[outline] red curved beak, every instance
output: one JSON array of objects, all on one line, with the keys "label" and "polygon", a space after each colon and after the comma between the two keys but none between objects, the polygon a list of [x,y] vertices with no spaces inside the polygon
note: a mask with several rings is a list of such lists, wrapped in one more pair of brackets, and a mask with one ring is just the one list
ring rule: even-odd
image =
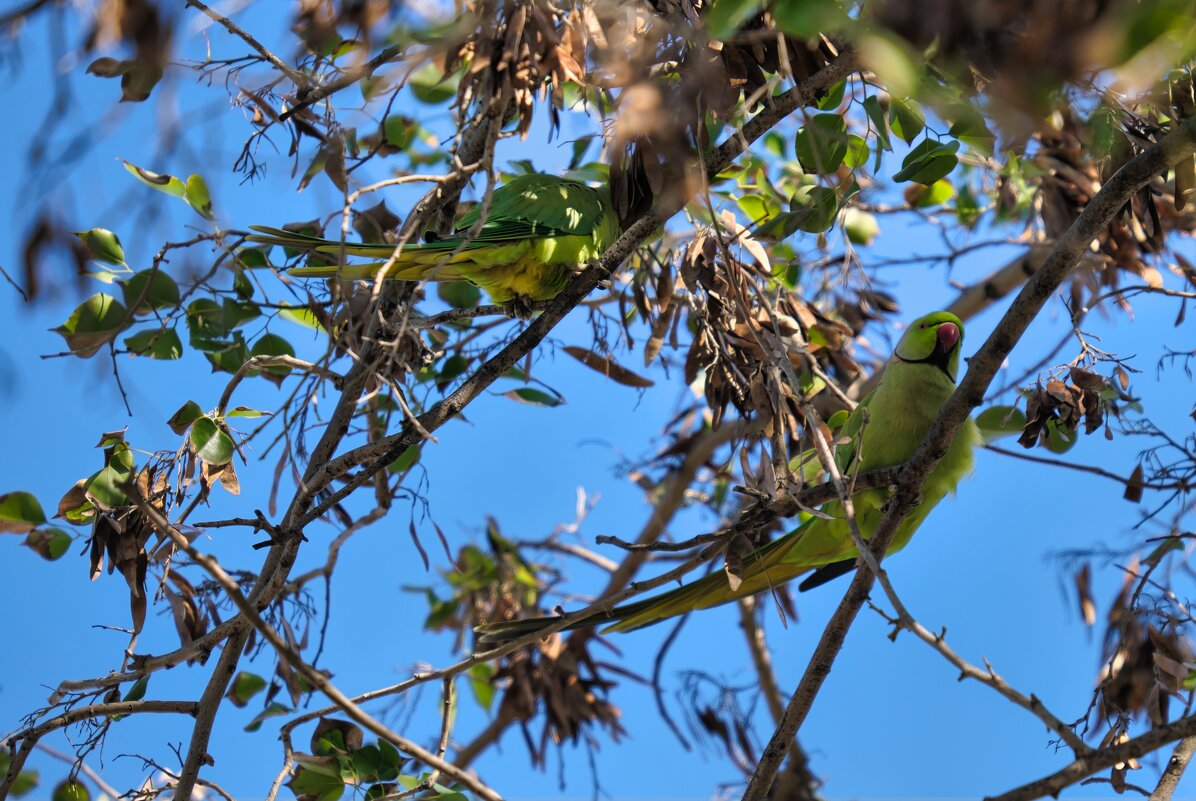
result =
[{"label": "red curved beak", "polygon": [[950,353],[958,343],[960,338],[960,333],[958,328],[954,323],[946,322],[939,325],[937,332],[937,336],[938,342],[944,353]]}]

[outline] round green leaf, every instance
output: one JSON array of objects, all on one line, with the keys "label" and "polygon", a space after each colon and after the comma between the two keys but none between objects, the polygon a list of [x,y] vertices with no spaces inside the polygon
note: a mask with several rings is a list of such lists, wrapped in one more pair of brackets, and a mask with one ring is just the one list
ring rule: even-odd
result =
[{"label": "round green leaf", "polygon": [[840,114],[825,113],[816,115],[798,132],[795,145],[797,157],[803,169],[818,174],[827,174],[835,172],[842,163],[848,152],[848,144],[845,121]]},{"label": "round green leaf", "polygon": [[418,123],[413,119],[404,115],[388,115],[382,123],[382,133],[384,142],[389,146],[399,150],[405,150],[414,138],[418,128]]},{"label": "round green leaf", "polygon": [[241,671],[234,679],[226,696],[236,707],[245,707],[251,699],[255,695],[267,686],[266,680],[257,674]]},{"label": "round green leaf", "polygon": [[408,83],[417,99],[428,104],[437,104],[445,102],[456,96],[458,79],[454,76],[445,76],[442,70],[433,64],[428,64],[410,76]]},{"label": "round green leaf", "polygon": [[23,544],[48,561],[54,561],[61,557],[68,549],[73,539],[67,532],[57,528],[48,528],[46,529],[36,529],[28,533]]},{"label": "round green leaf", "polygon": [[103,293],[98,293],[79,305],[62,325],[52,330],[62,336],[73,353],[82,358],[87,358],[93,355],[105,344],[111,341],[125,325],[128,315],[125,307],[111,296]]},{"label": "round green leaf", "polygon": [[0,495],[0,533],[24,533],[30,531],[38,525],[47,521],[40,504],[34,496],[27,492],[19,491]]},{"label": "round green leaf", "polygon": [[822,233],[832,226],[838,210],[838,196],[834,190],[821,186],[800,187],[791,200],[791,211],[798,216],[796,223],[799,229],[809,233]]},{"label": "round green leaf", "polygon": [[189,400],[168,419],[167,423],[174,433],[181,436],[190,426],[194,421],[203,416],[203,412],[197,403]]},{"label": "round green leaf", "polygon": [[993,406],[976,415],[975,422],[985,443],[992,442],[1007,436],[1020,434],[1025,427],[1027,420],[1025,414],[1019,409],[1009,406]]},{"label": "round green leaf", "polygon": [[183,351],[183,347],[177,333],[174,329],[155,328],[139,332],[125,339],[124,345],[131,353],[157,359],[172,360],[180,358]]},{"label": "round green leaf", "polygon": [[126,305],[136,314],[144,314],[160,308],[172,308],[178,305],[180,298],[179,286],[171,277],[161,270],[147,269],[136,273],[126,281],[122,282],[122,289]]},{"label": "round green leaf", "polygon": [[[295,352],[290,343],[283,337],[273,334],[265,334],[254,343],[251,351],[251,356],[294,356]],[[291,368],[284,366],[274,366],[261,369],[263,374],[281,379],[290,374]]]},{"label": "round green leaf", "polygon": [[870,213],[854,208],[848,208],[844,215],[843,228],[850,242],[857,245],[869,246],[880,232],[880,228],[876,217]]},{"label": "round green leaf", "polygon": [[889,118],[891,130],[908,144],[922,131],[925,125],[925,120],[919,105],[913,100],[906,98],[893,98],[890,103]]},{"label": "round green leaf", "polygon": [[202,460],[212,466],[219,466],[230,462],[234,451],[234,444],[231,438],[214,420],[206,416],[198,419],[192,424],[189,435],[190,442],[197,456]]},{"label": "round green leaf", "polygon": [[71,779],[66,779],[58,784],[55,788],[52,794],[51,801],[90,801],[90,794],[86,786],[77,780]]},{"label": "round green leaf", "polygon": [[465,281],[447,281],[438,283],[437,292],[439,298],[453,308],[475,308],[481,301],[481,292],[476,286]]}]

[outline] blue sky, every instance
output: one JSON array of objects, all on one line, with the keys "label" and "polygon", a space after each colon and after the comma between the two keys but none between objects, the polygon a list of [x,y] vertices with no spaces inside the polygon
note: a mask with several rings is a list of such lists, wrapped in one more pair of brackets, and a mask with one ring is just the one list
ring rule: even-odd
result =
[{"label": "blue sky", "polygon": [[[979,453],[975,475],[934,512],[907,549],[887,563],[894,584],[913,614],[931,629],[946,628],[952,647],[974,663],[986,658],[1012,685],[1039,696],[1064,720],[1086,710],[1098,665],[1100,635],[1084,628],[1055,554],[1070,548],[1128,545],[1141,512],[1108,480]],[[116,158],[175,174],[204,173],[225,227],[306,219],[339,206],[336,190],[321,176],[302,195],[286,189],[287,161],[264,148],[268,180],[245,183],[229,169],[247,126],[218,88],[197,87],[183,70],[160,88],[187,123],[180,146],[162,151],[162,115],[155,104],[113,106],[117,84],[83,76],[77,64],[48,64],[45,25],[36,23],[25,33],[22,62],[8,61],[7,105],[26,115],[0,129],[0,140],[13,165],[0,176],[0,263],[14,276],[33,210],[52,200],[71,228],[108,227],[118,232],[135,265],[146,266],[162,240],[183,238],[199,218],[131,180]],[[612,384],[559,352],[544,350],[536,374],[563,393],[568,402],[552,409],[521,405],[494,394],[482,397],[423,450],[431,513],[455,548],[482,537],[486,515],[495,514],[507,536],[538,538],[572,519],[578,487],[600,498],[578,534],[587,545],[599,534],[634,535],[650,512],[641,492],[621,475],[623,460],[643,457],[685,396],[676,383],[643,394]],[[1056,770],[1067,762],[1037,720],[974,682],[959,683],[946,661],[907,634],[890,643],[887,624],[874,612],[864,611],[800,735],[830,798],[990,795]],[[53,332],[81,297],[60,265],[61,302],[26,308],[12,289],[0,286],[0,401],[9,456],[0,467],[0,491],[28,490],[50,508],[74,481],[98,468],[98,434],[128,425],[130,442],[146,450],[179,446],[164,421],[189,398],[210,409],[226,383],[194,352],[178,362],[143,363],[122,356],[121,374],[134,415],[127,415],[105,354],[86,361],[41,357],[64,349]],[[80,543],[61,561],[46,564],[10,537],[0,537],[0,584],[6,588],[5,647],[0,655],[0,729],[10,730],[62,680],[103,674],[117,666],[125,635],[100,627],[128,625],[127,589],[118,575],[89,582]],[[430,581],[407,534],[407,513],[398,507],[389,518],[356,536],[344,552],[333,586],[325,667],[348,693],[394,682],[418,663],[452,662],[449,637],[423,633],[424,601],[401,587]],[[613,798],[702,798],[741,777],[712,747],[686,755],[658,718],[650,690],[626,680],[612,693],[630,736],[619,745],[603,739],[597,761],[603,791]],[[1143,299],[1134,318],[1091,319],[1089,327],[1122,354],[1137,354],[1133,390],[1159,425],[1187,431],[1191,385],[1160,380],[1154,367],[1165,346],[1193,333],[1172,327],[1174,307]],[[698,668],[737,686],[755,680],[733,609],[720,607],[692,619],[670,653],[664,672],[675,717],[681,669]],[[485,781],[512,798],[587,797],[592,782],[585,752],[571,747],[544,773],[530,772],[520,735],[512,731],[475,766]],[[217,762],[207,775],[240,797],[262,797],[281,761],[272,725],[253,735],[241,731],[256,710],[222,709],[211,750]],[[798,598],[800,621],[785,628],[773,613],[765,618],[780,683],[791,691],[846,584],[838,582]],[[35,174],[21,165],[49,104],[50,74],[68,69],[77,89],[55,142],[61,148],[80,125],[94,125],[95,140],[63,169]],[[186,742],[187,721],[132,718],[115,725],[103,755],[103,775],[121,790],[138,782],[141,764],[119,755],[143,751],[169,761],[166,743]],[[909,320],[954,298],[942,269],[908,265],[883,272]],[[571,137],[593,130],[587,117],[567,115],[561,141],[547,145],[540,125],[526,143],[504,141],[499,160],[532,157],[543,171],[567,162]],[[238,499],[219,494],[197,519],[249,514],[263,502],[275,455],[256,461],[238,469],[247,492]],[[1033,362],[1067,330],[1056,302],[1035,324],[996,384]],[[1066,458],[1129,474],[1141,442],[1084,438]],[[647,676],[666,628],[610,637],[629,669]],[[210,669],[181,667],[153,677],[151,698],[194,697]],[[911,254],[929,246],[924,235],[888,218],[871,256]],[[230,567],[256,565],[252,535],[224,528],[207,545]],[[421,697],[403,733],[430,743],[438,728],[434,689]],[[160,653],[176,642],[168,611],[153,607],[139,650]],[[1013,251],[983,250],[960,262],[949,278],[966,284],[1004,262]],[[234,402],[266,409],[284,396],[265,382],[246,382]],[[463,691],[457,733],[463,742],[485,724],[485,715]],[[591,330],[576,314],[554,333],[559,344],[588,344]],[[1000,305],[969,324],[965,352],[973,352],[999,317]],[[318,564],[333,530],[314,530],[296,571]],[[1114,566],[1096,566],[1098,600],[1102,613],[1121,577]],[[712,528],[710,517],[689,511],[669,529],[679,539]],[[602,576],[570,564],[571,588],[597,589]],[[446,565],[430,525],[419,527],[436,570]],[[178,276],[208,266],[199,253],[170,264]],[[190,56],[201,55],[204,40],[188,27],[179,46]],[[38,755],[47,794],[62,766]],[[219,31],[207,31],[217,52],[240,53]],[[387,205],[402,214],[414,194],[395,191]],[[303,330],[278,321],[274,329],[301,344]],[[761,708],[754,719],[759,738],[772,731]],[[1069,797],[1105,795],[1107,786],[1094,784]],[[1152,786],[1153,774],[1129,777]],[[244,24],[265,24],[256,12]]]}]

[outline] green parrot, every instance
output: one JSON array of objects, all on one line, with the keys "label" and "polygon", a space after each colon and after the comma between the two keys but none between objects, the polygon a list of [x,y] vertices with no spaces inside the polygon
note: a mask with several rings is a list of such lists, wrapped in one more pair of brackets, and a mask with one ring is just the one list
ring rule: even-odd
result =
[{"label": "green parrot", "polygon": [[[577,270],[598,257],[622,232],[607,188],[593,188],[579,181],[543,174],[515,176],[493,192],[488,216],[472,238],[467,234],[481,216],[481,203],[458,218],[453,234],[427,243],[405,245],[386,277],[390,279],[446,281],[467,280],[485,290],[496,303],[519,306],[552,299],[560,293]],[[370,257],[384,261],[340,265],[295,267],[288,271],[295,276],[354,279],[374,279],[395,249],[387,243],[345,243],[263,226],[251,226],[258,234],[249,236],[250,241],[328,254]]]},{"label": "green parrot", "polygon": [[[957,316],[943,310],[924,316],[910,325],[887,363],[881,382],[848,417],[839,435],[851,438],[834,451],[837,465],[844,475],[900,465],[912,457],[955,387],[963,338],[963,325]],[[734,589],[721,571],[652,597],[614,608],[608,617],[616,621],[603,631],[631,631],[687,612],[704,609],[769,590],[810,571],[814,571],[799,587],[804,591],[852,570],[858,556],[840,500],[824,504],[821,511],[829,517],[811,517],[796,529],[743,557],[739,572],[740,584]],[[934,506],[973,468],[973,447],[981,436],[970,417],[921,489],[920,504],[903,520],[887,552],[891,553],[903,548]],[[476,629],[479,645],[490,646],[528,634],[553,622],[557,618],[547,617],[485,624]],[[889,491],[881,488],[858,492],[852,497],[856,520],[863,538],[869,539],[882,518]],[[609,619],[600,615],[580,621],[569,628],[599,625]],[[864,426],[865,408],[869,419]]]}]

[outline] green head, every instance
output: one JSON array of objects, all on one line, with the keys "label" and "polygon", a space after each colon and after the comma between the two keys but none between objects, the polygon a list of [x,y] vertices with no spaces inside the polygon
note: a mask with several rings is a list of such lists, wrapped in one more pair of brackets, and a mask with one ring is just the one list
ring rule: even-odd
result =
[{"label": "green head", "polygon": [[963,327],[959,318],[950,312],[940,311],[924,316],[912,322],[895,349],[893,359],[905,363],[928,364],[941,370],[954,382],[957,376],[963,337]]}]

